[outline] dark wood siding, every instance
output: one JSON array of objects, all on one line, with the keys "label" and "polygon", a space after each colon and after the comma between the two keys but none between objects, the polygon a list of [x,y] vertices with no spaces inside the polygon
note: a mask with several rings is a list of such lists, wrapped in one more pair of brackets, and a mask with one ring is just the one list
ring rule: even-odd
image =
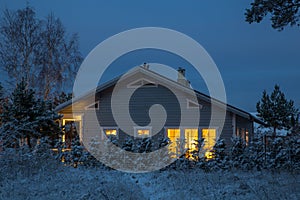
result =
[{"label": "dark wood siding", "polygon": [[[195,128],[194,119],[195,113],[200,112],[196,108],[188,109],[186,102],[189,99],[196,101],[201,105],[199,123],[196,124],[196,127],[205,128],[209,128],[212,109],[211,106],[211,102],[199,98],[194,100],[192,95],[178,89],[170,89],[159,84],[156,86],[138,88],[131,97],[129,103],[129,108],[133,121],[140,126],[146,126],[150,123],[149,110],[152,105],[159,104],[164,108],[167,114],[167,119],[164,127],[179,127],[181,119],[181,107],[191,114],[185,115],[183,126],[189,128]],[[95,97],[90,97],[83,99],[75,105],[73,107],[76,113],[83,113],[83,127],[85,127],[86,134],[91,135],[99,135],[101,131],[97,125],[99,122],[102,127],[118,127],[114,119],[111,108],[111,99],[114,86],[112,86],[102,91],[97,93]],[[225,139],[225,141],[229,146],[231,143],[231,138],[234,132],[233,127],[233,121],[232,123],[233,116],[232,112],[227,111],[223,130],[218,129],[218,132],[221,138]],[[252,121],[236,115],[236,127],[243,127],[248,129],[249,133],[253,133]],[[95,101],[99,101],[99,109],[96,111],[97,115],[97,119],[92,118],[94,111],[83,109],[88,105]],[[126,135],[121,129],[119,132],[119,139],[123,141],[126,137]],[[220,115],[218,115],[212,120],[212,124],[217,124],[221,119]],[[71,113],[71,106],[61,111],[61,113]],[[126,89],[126,85],[135,80],[134,78],[130,78],[123,84]],[[216,107],[216,112],[221,112],[223,108]],[[158,135],[164,135],[164,130],[162,129]],[[174,90],[179,96],[180,100],[174,94]],[[151,81],[155,82],[155,80],[151,80],[151,78],[147,77]]]}]

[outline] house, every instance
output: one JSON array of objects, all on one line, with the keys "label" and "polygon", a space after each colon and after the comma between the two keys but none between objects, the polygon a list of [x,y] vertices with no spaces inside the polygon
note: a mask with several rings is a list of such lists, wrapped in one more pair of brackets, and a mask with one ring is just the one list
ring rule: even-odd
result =
[{"label": "house", "polygon": [[[135,68],[121,77],[118,77],[108,82],[97,87],[96,91],[96,95],[89,93],[72,101],[65,102],[57,107],[56,111],[63,115],[61,123],[69,127],[68,130],[75,128],[81,139],[87,135],[99,135],[115,136],[120,144],[128,137],[150,137],[154,140],[160,136],[168,137],[171,142],[170,149],[171,152],[178,153],[178,145],[184,145],[185,148],[191,149],[195,149],[195,140],[204,139],[204,144],[203,149],[206,150],[206,154],[209,158],[209,152],[213,147],[218,138],[223,138],[226,144],[230,146],[232,137],[242,137],[247,144],[252,139],[254,132],[254,122],[261,123],[256,117],[245,111],[211,98],[211,97],[191,88],[189,82],[185,78],[185,70],[181,68],[178,69],[178,75],[177,80],[172,80],[153,71],[147,66],[143,66]],[[124,128],[119,127],[120,123],[116,121],[116,117],[120,121],[126,122],[127,118],[132,118],[135,124],[127,133]],[[225,113],[224,126],[222,127],[215,124],[222,120],[217,117],[211,118],[213,105],[216,111]],[[115,103],[118,108],[114,111],[111,105],[114,99],[126,99],[129,93],[131,95],[126,106],[123,101]],[[67,133],[61,139],[69,145],[74,135]],[[152,120],[158,123],[164,122],[158,130],[154,130],[156,127],[151,126]],[[154,109],[158,104],[162,106],[165,112]],[[92,113],[96,113],[97,120],[91,118]],[[94,126],[96,123],[100,124],[101,128]],[[151,118],[152,111],[157,113]],[[127,111],[127,108],[130,115],[124,115]],[[111,98],[114,94],[119,98]],[[180,116],[184,113],[185,117]]]}]

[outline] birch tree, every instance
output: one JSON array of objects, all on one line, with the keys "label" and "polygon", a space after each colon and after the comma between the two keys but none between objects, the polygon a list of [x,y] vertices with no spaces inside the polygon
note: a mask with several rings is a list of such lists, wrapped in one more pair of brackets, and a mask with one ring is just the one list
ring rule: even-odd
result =
[{"label": "birch tree", "polygon": [[48,15],[45,19],[41,20],[37,18],[33,8],[27,6],[26,8],[15,11],[4,10],[3,17],[0,26],[0,64],[9,75],[12,85],[21,81],[23,77],[26,83],[30,88],[35,89],[37,94],[44,99],[51,99],[56,95],[61,93],[68,86],[72,85],[75,75],[82,60],[79,50],[78,39],[77,35],[73,34],[69,37],[60,19],[55,17],[53,13]]}]

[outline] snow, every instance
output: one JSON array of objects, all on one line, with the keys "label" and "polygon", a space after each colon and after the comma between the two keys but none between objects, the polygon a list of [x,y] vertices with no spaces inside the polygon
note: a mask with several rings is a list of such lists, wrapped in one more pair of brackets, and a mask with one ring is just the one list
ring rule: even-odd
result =
[{"label": "snow", "polygon": [[17,163],[9,163],[0,167],[0,199],[82,199],[185,199],[300,199],[300,175],[286,172],[277,173],[273,173],[266,171],[253,171],[249,172],[237,171],[218,171],[206,174],[203,170],[197,169],[174,170],[172,169],[141,174],[133,174],[112,170],[105,168],[89,168],[81,166],[77,168],[67,167],[51,159],[44,159],[37,161],[33,159],[31,163],[24,161]]}]

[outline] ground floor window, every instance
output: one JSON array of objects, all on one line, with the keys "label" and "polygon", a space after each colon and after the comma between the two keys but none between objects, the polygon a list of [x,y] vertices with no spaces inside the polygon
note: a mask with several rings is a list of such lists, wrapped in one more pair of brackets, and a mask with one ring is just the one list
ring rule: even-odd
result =
[{"label": "ground floor window", "polygon": [[237,130],[236,135],[245,141],[246,145],[250,144],[249,143],[249,130],[245,128],[239,128],[238,126]]},{"label": "ground floor window", "polygon": [[151,134],[151,127],[134,127],[134,130],[135,134],[133,134],[137,137],[149,137]]},{"label": "ground floor window", "polygon": [[82,115],[80,114],[76,115],[66,114],[62,120],[62,124],[64,128],[63,134],[61,138],[61,141],[65,144],[65,148],[70,149],[72,144],[72,140],[76,138],[77,137],[79,137],[79,140],[82,141]]},{"label": "ground floor window", "polygon": [[180,143],[180,129],[178,128],[169,128],[171,129],[167,129],[167,135],[170,141],[169,150],[171,153],[171,157],[175,157],[174,158],[178,157],[179,154],[180,156],[180,147],[179,149]]},{"label": "ground floor window", "polygon": [[185,148],[188,149],[189,152],[192,152],[196,150],[197,146],[197,142],[199,137],[198,136],[198,129],[184,129],[185,135]]},{"label": "ground floor window", "polygon": [[[198,143],[200,137],[198,128],[168,128],[166,131],[171,143],[169,147],[171,153],[172,152],[174,156],[172,157],[177,157],[181,155],[182,151],[188,149],[188,153],[193,151],[197,149],[197,141]],[[201,129],[202,137],[204,140],[203,148],[201,148],[205,151],[204,156],[208,158],[212,158],[212,153],[211,151],[216,143],[217,131],[216,129],[203,128]]]},{"label": "ground floor window", "polygon": [[217,134],[215,133],[217,133],[216,129],[208,129],[204,128],[206,129],[202,129],[202,138],[204,139],[204,143],[203,150],[205,150],[205,157],[208,158],[212,158],[212,156],[213,156],[211,151],[213,148],[216,142],[216,138]]},{"label": "ground floor window", "polygon": [[101,136],[101,140],[104,140],[105,138],[105,136],[112,141],[113,140],[118,139],[118,128],[116,127],[104,127],[104,128],[102,127],[101,133],[102,132]]},{"label": "ground floor window", "polygon": [[62,142],[65,143],[65,147],[67,148],[71,148],[72,142],[72,140],[79,136],[80,126],[80,121],[77,121],[73,119],[64,119],[63,122],[64,130],[64,134],[62,136]]},{"label": "ground floor window", "polygon": [[117,136],[117,129],[104,129],[104,132],[106,136]]},{"label": "ground floor window", "polygon": [[[168,137],[170,141],[169,149],[172,154],[172,157],[176,157],[180,156],[183,152],[184,150],[188,150],[187,155],[188,156],[190,155],[189,154],[195,150],[197,150],[199,138],[201,138],[201,136],[199,133],[199,129],[197,128],[167,128],[166,131]],[[203,149],[207,152],[210,152],[215,144],[216,136],[216,129],[201,129],[202,131],[202,136],[204,139],[204,144]],[[206,153],[205,156],[208,157],[211,157],[211,155],[209,156],[209,153]]]}]

